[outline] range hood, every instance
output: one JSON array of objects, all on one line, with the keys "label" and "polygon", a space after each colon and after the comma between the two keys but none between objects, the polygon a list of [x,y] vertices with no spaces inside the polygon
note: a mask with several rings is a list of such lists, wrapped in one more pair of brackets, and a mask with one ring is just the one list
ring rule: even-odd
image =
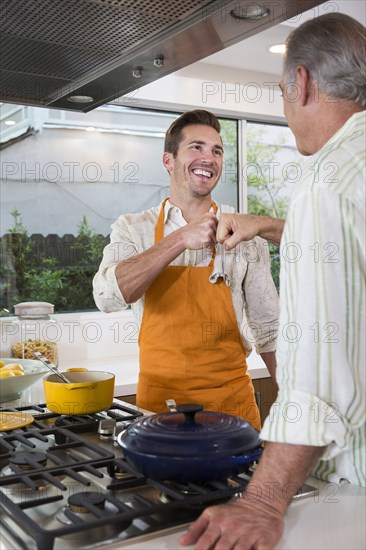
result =
[{"label": "range hood", "polygon": [[292,17],[297,17],[303,12],[319,4],[324,0],[273,0],[261,1],[143,0],[1,0],[1,101],[19,104],[87,112],[120,96],[184,67]]}]

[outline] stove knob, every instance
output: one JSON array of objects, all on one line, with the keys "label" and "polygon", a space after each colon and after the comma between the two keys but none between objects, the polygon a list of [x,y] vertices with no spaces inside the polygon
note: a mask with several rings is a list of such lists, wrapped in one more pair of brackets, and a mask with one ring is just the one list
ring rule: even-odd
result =
[{"label": "stove knob", "polygon": [[114,419],[109,418],[107,419],[103,419],[99,421],[98,432],[99,435],[104,438],[114,437],[115,436],[116,426],[116,420]]}]

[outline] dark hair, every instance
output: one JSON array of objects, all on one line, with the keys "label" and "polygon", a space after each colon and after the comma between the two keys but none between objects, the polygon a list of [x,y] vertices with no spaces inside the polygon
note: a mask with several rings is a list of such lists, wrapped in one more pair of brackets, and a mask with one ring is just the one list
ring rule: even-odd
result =
[{"label": "dark hair", "polygon": [[166,133],[164,147],[164,151],[171,153],[176,157],[179,145],[182,139],[182,131],[186,126],[193,125],[204,125],[209,126],[216,130],[219,134],[221,129],[220,123],[216,116],[212,113],[204,110],[191,110],[193,111],[188,111],[183,114],[171,124]]},{"label": "dark hair", "polygon": [[284,63],[284,75],[290,87],[294,80],[296,67],[302,65],[307,69],[311,77],[326,95],[336,97],[355,102],[366,107],[366,88],[365,84],[366,64],[366,54],[365,27],[360,23],[349,16],[341,13],[330,13],[305,22],[291,33],[286,41],[287,48]]}]

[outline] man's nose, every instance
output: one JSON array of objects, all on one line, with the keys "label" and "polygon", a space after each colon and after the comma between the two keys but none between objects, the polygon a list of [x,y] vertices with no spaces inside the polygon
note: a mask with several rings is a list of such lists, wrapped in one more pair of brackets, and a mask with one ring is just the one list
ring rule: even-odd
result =
[{"label": "man's nose", "polygon": [[204,151],[202,155],[202,163],[205,164],[209,165],[208,164],[212,165],[215,159],[215,157],[212,151]]}]

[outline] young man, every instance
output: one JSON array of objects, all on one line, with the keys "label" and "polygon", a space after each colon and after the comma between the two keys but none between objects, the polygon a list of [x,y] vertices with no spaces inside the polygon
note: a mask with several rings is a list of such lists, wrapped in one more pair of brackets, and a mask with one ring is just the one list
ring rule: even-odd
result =
[{"label": "young man", "polygon": [[[312,470],[316,477],[338,483],[343,480],[366,487],[365,275],[365,152],[366,148],[365,117],[366,96],[365,79],[366,70],[365,27],[344,14],[332,13],[304,23],[288,37],[282,82],[285,115],[296,138],[298,150],[309,158],[302,164],[302,177],[292,199],[281,241],[282,251],[295,243],[301,253],[297,262],[288,262],[282,254],[280,335],[290,325],[297,328],[296,337],[279,339],[277,357],[279,394],[260,435],[267,442],[260,462],[243,498],[230,505],[208,508],[181,539],[182,544],[196,544],[199,549],[251,550],[274,547],[281,537],[285,512],[292,498]],[[250,239],[258,235],[277,243],[283,230],[283,221],[253,216],[228,215],[220,220],[216,238],[229,249],[242,239]]]},{"label": "young man", "polygon": [[167,411],[166,399],[173,399],[178,403],[199,403],[207,409],[240,416],[259,429],[260,420],[252,383],[247,370],[246,357],[251,349],[248,334],[248,323],[255,337],[257,348],[273,376],[275,368],[274,354],[278,320],[278,297],[271,277],[267,244],[260,238],[254,239],[250,246],[241,243],[233,254],[225,254],[222,247],[216,246],[216,228],[221,212],[235,212],[234,208],[216,204],[210,195],[220,180],[223,163],[223,147],[218,119],[210,112],[198,110],[187,112],[177,119],[167,131],[163,161],[170,178],[170,197],[160,205],[142,213],[121,216],[112,227],[111,244],[106,247],[100,268],[94,279],[94,295],[97,306],[104,311],[119,311],[130,304],[139,322],[140,370],[137,391],[137,405],[155,412]]}]

